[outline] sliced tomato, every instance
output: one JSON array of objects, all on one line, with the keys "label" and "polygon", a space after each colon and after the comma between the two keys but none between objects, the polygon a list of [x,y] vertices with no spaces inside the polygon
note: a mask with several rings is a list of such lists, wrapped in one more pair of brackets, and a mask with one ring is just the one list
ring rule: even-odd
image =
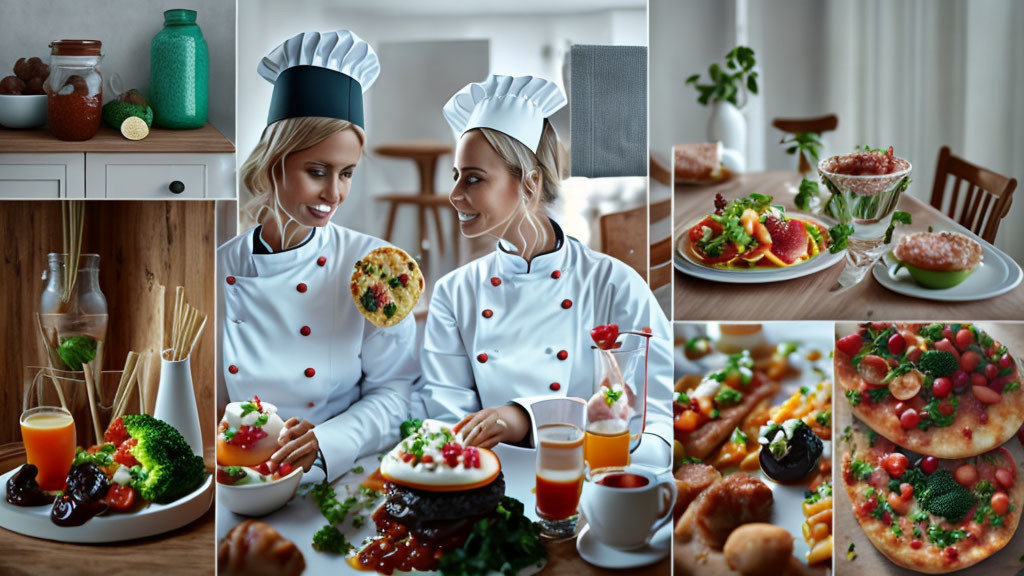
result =
[{"label": "sliced tomato", "polygon": [[106,505],[116,510],[126,510],[132,507],[135,499],[134,489],[130,486],[111,483],[107,493],[103,500]]},{"label": "sliced tomato", "polygon": [[123,419],[119,417],[110,424],[104,434],[104,441],[112,443],[116,446],[120,446],[124,441],[130,437],[123,423]]},{"label": "sliced tomato", "polygon": [[707,265],[717,264],[727,262],[733,259],[737,256],[738,252],[734,244],[729,243],[722,247],[722,253],[717,257],[712,257],[707,255],[701,251],[698,250],[704,264]]},{"label": "sliced tomato", "polygon": [[708,216],[691,228],[689,232],[690,241],[695,244],[703,238],[703,228],[706,226],[712,230],[712,236],[716,236],[722,233],[722,225]]},{"label": "sliced tomato", "polygon": [[129,468],[140,464],[133,455],[131,451],[137,443],[136,439],[129,438],[129,439],[120,444],[113,457],[113,460]]}]

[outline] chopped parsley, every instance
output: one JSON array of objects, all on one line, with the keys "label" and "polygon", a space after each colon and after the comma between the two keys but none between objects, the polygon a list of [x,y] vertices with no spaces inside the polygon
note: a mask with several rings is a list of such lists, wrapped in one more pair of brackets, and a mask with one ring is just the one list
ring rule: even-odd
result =
[{"label": "chopped parsley", "polygon": [[923,430],[928,430],[931,426],[940,427],[950,427],[954,422],[959,404],[959,400],[954,395],[947,400],[952,407],[952,412],[948,415],[943,414],[940,409],[941,400],[933,397],[925,406],[923,410],[927,415],[921,419],[918,427]]},{"label": "chopped parsley", "polygon": [[745,446],[748,440],[748,435],[737,427],[732,433],[730,440],[733,443]]},{"label": "chopped parsley", "polygon": [[829,409],[825,411],[819,411],[815,417],[815,421],[822,426],[827,427],[831,425],[831,419],[832,413]]},{"label": "chopped parsley", "polygon": [[943,548],[954,545],[967,537],[966,531],[957,529],[953,530],[944,530],[935,525],[930,525],[927,530],[927,536],[931,544],[935,545],[936,547]]},{"label": "chopped parsley", "polygon": [[815,504],[823,499],[832,497],[833,494],[831,482],[824,482],[815,490],[806,490],[804,494],[805,498],[803,503],[807,504]]},{"label": "chopped parsley", "polygon": [[733,406],[740,403],[743,397],[742,393],[728,386],[722,386],[715,396],[714,401],[719,405],[725,407]]},{"label": "chopped parsley", "polygon": [[854,390],[847,390],[845,393],[846,398],[847,398],[851,406],[856,407],[861,403],[862,399],[862,395],[858,391]]},{"label": "chopped parsley", "polygon": [[854,459],[850,465],[850,473],[856,478],[862,481],[867,481],[871,475],[874,469],[871,465],[864,461],[859,459]]},{"label": "chopped parsley", "polygon": [[887,387],[879,387],[867,390],[867,394],[873,403],[880,403],[892,395]]}]

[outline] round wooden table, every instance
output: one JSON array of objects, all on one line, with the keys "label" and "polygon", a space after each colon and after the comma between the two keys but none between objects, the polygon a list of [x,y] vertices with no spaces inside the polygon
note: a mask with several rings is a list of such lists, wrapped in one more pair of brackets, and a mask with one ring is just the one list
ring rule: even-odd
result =
[{"label": "round wooden table", "polygon": [[[165,534],[127,542],[97,545],[68,544],[34,538],[0,529],[0,573],[6,576],[59,575],[133,576],[141,573],[176,575],[211,575],[215,573],[215,510],[212,506],[201,518],[179,529]],[[25,463],[25,451],[21,442],[0,445],[0,473],[5,473]]]}]

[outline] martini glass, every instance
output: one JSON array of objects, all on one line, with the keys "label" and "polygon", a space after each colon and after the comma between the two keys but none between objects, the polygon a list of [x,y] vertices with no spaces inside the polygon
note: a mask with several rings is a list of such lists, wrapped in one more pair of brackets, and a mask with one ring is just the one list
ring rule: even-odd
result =
[{"label": "martini glass", "polygon": [[853,231],[848,240],[845,267],[832,291],[843,291],[859,283],[888,247],[883,241],[891,217],[898,203],[901,194],[910,184],[911,163],[901,158],[895,158],[896,170],[885,174],[845,174],[834,171],[842,157],[834,156],[820,161],[818,168],[821,180],[832,195],[822,210],[840,223],[852,226]]}]

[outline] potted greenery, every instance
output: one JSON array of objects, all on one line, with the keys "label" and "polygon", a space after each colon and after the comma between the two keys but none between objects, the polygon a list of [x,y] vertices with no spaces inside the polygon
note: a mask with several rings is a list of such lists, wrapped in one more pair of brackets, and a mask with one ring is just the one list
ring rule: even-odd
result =
[{"label": "potted greenery", "polygon": [[702,105],[711,105],[711,115],[708,126],[708,140],[722,142],[723,147],[745,155],[746,145],[746,121],[739,109],[745,105],[749,94],[758,94],[758,73],[754,69],[756,62],[753,49],[745,46],[737,46],[726,54],[724,66],[717,63],[711,64],[708,69],[708,82],[701,82],[701,74],[695,74],[686,79],[686,84],[693,85],[698,93],[698,102]]},{"label": "potted greenery", "polygon": [[806,179],[818,165],[820,151],[823,145],[818,134],[813,132],[801,132],[784,137],[779,144],[787,145],[786,153],[790,155],[796,155],[798,159],[798,172]]}]

